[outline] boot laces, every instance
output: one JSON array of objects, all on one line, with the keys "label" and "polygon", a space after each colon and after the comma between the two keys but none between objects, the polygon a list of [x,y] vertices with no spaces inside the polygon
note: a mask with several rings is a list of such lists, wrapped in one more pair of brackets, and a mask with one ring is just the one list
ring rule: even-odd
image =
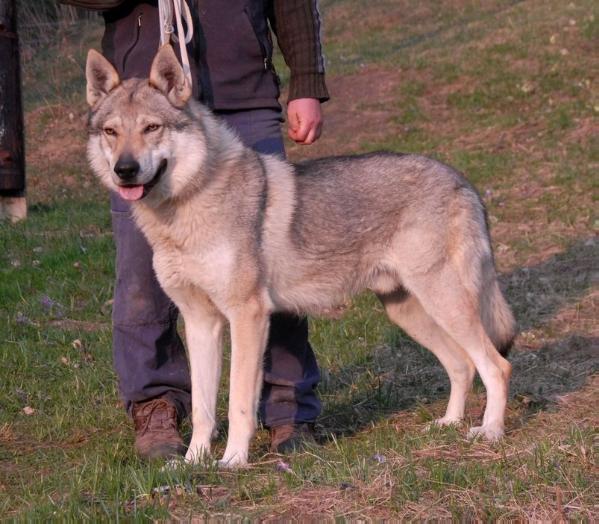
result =
[{"label": "boot laces", "polygon": [[163,399],[157,399],[144,404],[137,409],[134,415],[135,425],[138,432],[144,433],[149,430],[166,429],[172,429],[177,430],[177,415],[176,408],[169,402]]}]

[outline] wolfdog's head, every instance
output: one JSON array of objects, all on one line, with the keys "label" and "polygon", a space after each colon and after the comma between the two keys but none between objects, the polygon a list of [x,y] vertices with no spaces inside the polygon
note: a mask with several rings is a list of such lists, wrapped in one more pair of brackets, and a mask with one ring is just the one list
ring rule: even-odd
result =
[{"label": "wolfdog's head", "polygon": [[191,88],[186,80],[182,69],[170,45],[165,45],[158,52],[153,62],[149,79],[132,79],[121,81],[116,70],[102,55],[93,50],[89,50],[86,67],[87,87],[87,101],[90,106],[88,156],[93,169],[108,188],[118,192],[123,199],[134,201],[147,197],[146,203],[156,204],[167,198],[181,195],[201,167],[206,154],[206,142],[198,106],[190,107]]}]

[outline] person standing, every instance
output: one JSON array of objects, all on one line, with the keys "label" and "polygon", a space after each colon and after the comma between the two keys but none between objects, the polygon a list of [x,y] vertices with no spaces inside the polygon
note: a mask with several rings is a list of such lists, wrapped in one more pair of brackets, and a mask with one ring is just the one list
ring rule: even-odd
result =
[{"label": "person standing", "polygon": [[[317,0],[188,0],[194,24],[194,39],[188,46],[192,72],[194,96],[209,107],[235,130],[246,145],[261,153],[285,155],[281,132],[282,112],[279,100],[279,80],[272,64],[273,32],[290,71],[289,97],[287,104],[288,135],[297,143],[309,145],[319,138],[322,124],[321,106],[329,97],[325,83]],[[135,427],[135,450],[144,458],[167,457],[186,453],[179,431],[179,423],[191,411],[189,371],[184,347],[176,329],[177,311],[158,284],[152,266],[152,252],[145,238],[135,225],[128,204],[116,194],[111,194],[111,206],[116,253],[116,279],[113,310],[113,351],[120,392]],[[260,406],[260,419],[270,430],[272,452],[285,452],[294,449],[310,436],[321,406],[315,391],[320,375],[313,351],[308,341],[308,320],[287,314],[272,315],[264,366],[264,381]],[[103,54],[114,65],[122,79],[148,76],[153,58],[160,44],[160,24],[157,0],[62,0],[70,4],[102,11],[106,28],[101,42]]]}]

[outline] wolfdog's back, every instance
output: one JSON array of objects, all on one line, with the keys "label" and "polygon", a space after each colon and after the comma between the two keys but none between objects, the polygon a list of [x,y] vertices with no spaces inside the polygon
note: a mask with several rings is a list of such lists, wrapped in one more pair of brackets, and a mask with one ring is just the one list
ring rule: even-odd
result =
[{"label": "wolfdog's back", "polygon": [[293,223],[293,231],[300,247],[307,252],[336,251],[341,252],[358,249],[363,242],[369,244],[374,240],[386,243],[399,227],[405,227],[411,220],[435,222],[435,229],[443,227],[444,223],[437,223],[448,211],[449,200],[460,195],[455,192],[462,189],[472,194],[472,204],[477,205],[479,201],[473,188],[457,171],[439,162],[422,156],[387,153],[373,153],[367,155],[325,158],[296,165],[298,210]]}]

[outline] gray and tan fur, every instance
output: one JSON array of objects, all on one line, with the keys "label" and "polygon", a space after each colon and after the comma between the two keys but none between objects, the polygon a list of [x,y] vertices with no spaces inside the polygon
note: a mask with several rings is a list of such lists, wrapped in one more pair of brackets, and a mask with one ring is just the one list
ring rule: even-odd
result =
[{"label": "gray and tan fur", "polygon": [[120,81],[114,68],[98,52],[90,51],[87,64],[88,100],[91,107],[88,155],[94,170],[107,187],[133,200],[134,217],[154,249],[154,265],[159,281],[184,316],[191,373],[193,434],[186,458],[192,462],[210,452],[210,442],[215,426],[215,410],[222,355],[222,335],[225,322],[230,324],[232,344],[228,442],[221,463],[232,467],[247,464],[249,442],[255,429],[264,351],[270,313],[283,310],[317,315],[334,309],[367,288],[378,294],[391,320],[437,356],[449,374],[451,391],[446,413],[437,424],[453,424],[463,419],[466,396],[477,370],[487,390],[487,405],[481,427],[472,427],[469,433],[493,440],[502,437],[511,366],[501,355],[514,338],[514,320],[498,286],[483,206],[475,190],[456,170],[426,157],[385,153],[317,160],[294,166],[273,156],[260,155],[243,146],[234,133],[193,100],[174,53],[167,45],[156,54],[149,79]]}]

